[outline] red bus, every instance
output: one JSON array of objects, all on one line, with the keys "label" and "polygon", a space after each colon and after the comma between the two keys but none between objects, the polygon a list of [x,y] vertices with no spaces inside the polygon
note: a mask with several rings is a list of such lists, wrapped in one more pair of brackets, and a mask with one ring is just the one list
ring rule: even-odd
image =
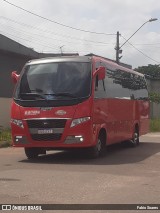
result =
[{"label": "red bus", "polygon": [[143,75],[132,70],[121,66],[113,62],[100,57],[75,56],[77,57],[66,57],[38,59],[30,61],[26,64],[19,76],[16,71],[12,72],[12,77],[16,84],[11,109],[11,124],[13,143],[13,147],[24,147],[26,155],[29,159],[35,158],[41,154],[45,154],[47,150],[76,148],[87,148],[93,157],[97,157],[103,154],[107,145],[118,143],[122,141],[130,141],[133,146],[139,145],[139,136],[148,132],[149,126],[149,106],[147,86]]}]

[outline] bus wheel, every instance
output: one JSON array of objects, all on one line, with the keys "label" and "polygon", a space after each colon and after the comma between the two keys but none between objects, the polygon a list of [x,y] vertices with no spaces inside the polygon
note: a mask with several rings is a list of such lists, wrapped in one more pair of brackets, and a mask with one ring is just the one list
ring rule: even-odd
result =
[{"label": "bus wheel", "polygon": [[37,148],[24,148],[25,152],[26,155],[28,159],[34,159],[38,157],[39,153],[39,149]]},{"label": "bus wheel", "polygon": [[130,140],[132,147],[135,147],[139,145],[139,132],[138,128],[135,128],[134,135],[133,133],[133,138]]},{"label": "bus wheel", "polygon": [[96,146],[90,148],[90,156],[93,158],[97,158],[104,155],[106,150],[106,143],[105,145],[106,141],[104,140],[106,140],[105,136],[102,134],[100,134],[98,138]]}]

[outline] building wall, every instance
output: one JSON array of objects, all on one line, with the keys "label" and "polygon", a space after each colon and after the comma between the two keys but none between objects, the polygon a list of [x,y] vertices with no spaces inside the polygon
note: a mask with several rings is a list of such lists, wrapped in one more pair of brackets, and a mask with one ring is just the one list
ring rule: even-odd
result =
[{"label": "building wall", "polygon": [[[59,54],[41,54],[35,51],[31,48],[29,48],[5,36],[1,34],[0,35],[0,125],[5,127],[9,127],[10,113],[10,103],[14,88],[14,85],[12,81],[11,76],[12,71],[18,71],[19,74],[22,69],[23,67],[26,62],[32,59],[43,57],[53,56],[59,56]],[[66,54],[62,54],[65,55],[79,55],[77,54],[68,53]]]},{"label": "building wall", "polygon": [[16,71],[20,72],[26,61],[30,60],[29,59],[28,57],[23,57],[15,54],[0,52],[0,89],[0,97],[12,98],[13,90],[14,86],[12,81],[11,76],[12,71],[16,70]]},{"label": "building wall", "polygon": [[2,126],[6,128],[10,126],[10,110],[11,102],[12,98],[1,98],[0,96],[0,126]]},{"label": "building wall", "polygon": [[16,71],[20,72],[26,62],[27,61],[31,59],[28,57],[26,57],[12,53],[8,53],[0,51],[0,126],[2,126],[6,128],[10,126],[10,110],[11,100],[14,88],[14,85],[12,81],[11,76],[12,71],[16,70]]},{"label": "building wall", "polygon": [[[153,92],[160,93],[160,80],[157,80],[153,79],[155,80],[149,79],[147,79],[148,88],[149,92]],[[150,105],[150,117],[153,118],[160,118],[160,104],[154,103],[151,102]]]}]

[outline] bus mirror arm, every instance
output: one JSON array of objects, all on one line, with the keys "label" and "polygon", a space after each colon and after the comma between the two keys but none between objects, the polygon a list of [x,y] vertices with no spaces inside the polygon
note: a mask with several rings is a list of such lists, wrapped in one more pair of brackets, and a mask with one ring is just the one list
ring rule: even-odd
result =
[{"label": "bus mirror arm", "polygon": [[93,77],[97,75],[98,73],[98,80],[102,80],[105,79],[106,68],[102,66],[101,66],[94,72]]},{"label": "bus mirror arm", "polygon": [[19,78],[19,74],[18,76],[17,71],[13,71],[11,74],[12,80],[14,84],[16,84]]}]

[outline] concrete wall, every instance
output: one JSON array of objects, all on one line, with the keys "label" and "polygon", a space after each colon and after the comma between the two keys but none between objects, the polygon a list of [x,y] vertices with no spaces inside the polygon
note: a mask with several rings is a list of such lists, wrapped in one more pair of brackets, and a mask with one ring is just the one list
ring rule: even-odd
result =
[{"label": "concrete wall", "polygon": [[[160,80],[155,80],[149,79],[147,80],[148,88],[149,92],[155,92],[160,93]],[[152,103],[150,103],[150,117],[153,118],[160,118],[160,104]]]},{"label": "concrete wall", "polygon": [[153,79],[155,80],[151,79],[147,79],[148,89],[150,91],[156,92],[160,93],[160,80],[159,79],[157,80]]},{"label": "concrete wall", "polygon": [[10,126],[10,112],[11,100],[13,99],[9,98],[1,98],[0,96],[0,126],[2,126],[6,128]]},{"label": "concrete wall", "polygon": [[9,53],[1,51],[0,52],[0,126],[6,127],[4,128],[10,127],[10,106],[13,92],[14,88],[14,85],[11,78],[11,72],[15,70],[19,72],[20,72],[26,61],[30,60],[30,58],[26,56],[18,55],[13,53]]},{"label": "concrete wall", "polygon": [[150,103],[150,117],[153,118],[160,118],[160,104],[152,103]]},{"label": "concrete wall", "polygon": [[32,49],[25,46],[9,38],[1,34],[0,35],[0,49],[1,51],[5,51],[21,55],[28,56],[31,58],[38,58],[38,53]]},{"label": "concrete wall", "polygon": [[[25,63],[30,60],[36,58],[52,56],[58,56],[58,54],[40,54],[35,51],[34,50],[23,45],[18,43],[15,41],[1,34],[0,35],[0,125],[4,126],[5,127],[9,126],[10,114],[10,103],[14,88],[14,84],[12,82],[11,75],[12,71],[18,71],[18,73],[21,71]],[[67,54],[62,54],[65,55],[78,55],[76,54],[69,53]]]},{"label": "concrete wall", "polygon": [[30,58],[21,56],[11,53],[5,53],[0,51],[0,97],[5,97],[10,98],[12,97],[13,91],[14,86],[11,79],[11,72],[15,70],[16,70],[19,72],[20,72],[25,63],[25,62],[29,60],[29,59]]}]

